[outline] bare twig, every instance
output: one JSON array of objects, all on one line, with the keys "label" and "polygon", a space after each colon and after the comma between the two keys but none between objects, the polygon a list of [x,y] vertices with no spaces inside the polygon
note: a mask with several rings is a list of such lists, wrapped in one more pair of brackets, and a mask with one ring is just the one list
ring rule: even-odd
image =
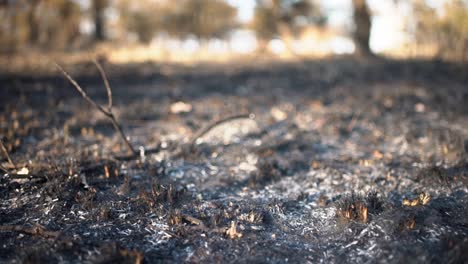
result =
[{"label": "bare twig", "polygon": [[9,173],[9,171],[1,165],[0,166],[0,170],[1,170],[6,173]]},{"label": "bare twig", "polygon": [[112,91],[109,84],[108,79],[102,67],[97,61],[98,60],[93,60],[93,61],[97,68],[104,82],[105,87],[107,92],[108,100],[108,111],[111,112],[113,104],[112,99]]},{"label": "bare twig", "polygon": [[115,130],[117,131],[129,150],[133,154],[131,155],[135,155],[138,153],[136,151],[130,143],[124,133],[121,126],[116,119],[112,111],[112,91],[105,73],[103,69],[100,64],[96,60],[94,62],[98,69],[102,78],[103,78],[104,84],[106,88],[108,99],[108,109],[106,109],[97,103],[87,95],[87,94],[77,82],[62,68],[59,64],[55,63],[56,66],[60,71],[69,81],[83,97],[86,100],[97,109],[107,117],[109,118]]},{"label": "bare twig", "polygon": [[5,146],[3,142],[3,139],[0,138],[0,146],[2,150],[7,158],[8,162],[16,169],[17,169],[17,166],[16,165],[9,154],[8,151]]},{"label": "bare twig", "polygon": [[105,115],[108,116],[109,114],[109,112],[102,107],[102,106],[98,104],[87,95],[87,94],[75,80],[62,68],[59,64],[55,63],[56,66],[61,72],[69,81],[76,89],[82,96],[85,100],[86,100],[92,105],[100,111]]},{"label": "bare twig", "polygon": [[58,238],[61,234],[61,232],[55,231],[50,231],[46,230],[43,226],[39,225],[36,225],[32,227],[29,227],[17,225],[8,225],[4,226],[0,226],[0,232],[18,232],[23,233],[34,236],[40,236],[46,238]]},{"label": "bare twig", "polygon": [[247,114],[241,114],[237,115],[231,116],[224,118],[215,120],[198,130],[193,136],[190,142],[190,145],[193,146],[197,140],[198,139],[202,137],[214,128],[219,125],[233,120],[239,119],[243,119],[252,118],[253,115]]},{"label": "bare twig", "polygon": [[137,152],[130,143],[126,137],[120,125],[115,118],[113,114],[110,116],[109,117],[114,127],[119,133],[121,137],[124,141],[131,153],[135,155],[137,154]]},{"label": "bare twig", "polygon": [[204,226],[204,225],[203,221],[192,216],[188,215],[182,215],[183,218],[187,221],[194,225],[200,226]]}]

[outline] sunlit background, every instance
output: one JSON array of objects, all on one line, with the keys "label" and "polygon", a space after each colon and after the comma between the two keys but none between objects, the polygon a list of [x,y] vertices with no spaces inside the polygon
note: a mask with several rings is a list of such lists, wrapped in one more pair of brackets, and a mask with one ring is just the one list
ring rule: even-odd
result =
[{"label": "sunlit background", "polygon": [[9,58],[31,54],[58,53],[78,57],[84,52],[98,53],[114,62],[149,61],[171,61],[182,62],[206,60],[226,61],[245,56],[272,56],[282,58],[310,58],[344,54],[368,53],[407,58],[424,56],[463,61],[468,57],[468,1],[464,0],[244,0],[143,0],[139,1],[119,0],[34,0],[26,1],[2,0],[0,4],[0,16],[2,20],[0,27],[0,53]]}]

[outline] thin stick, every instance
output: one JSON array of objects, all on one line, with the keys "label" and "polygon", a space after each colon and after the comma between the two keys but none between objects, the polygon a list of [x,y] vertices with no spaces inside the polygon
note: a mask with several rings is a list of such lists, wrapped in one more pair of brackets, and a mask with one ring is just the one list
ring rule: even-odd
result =
[{"label": "thin stick", "polygon": [[102,67],[98,62],[97,60],[93,60],[93,61],[97,68],[104,82],[105,87],[107,92],[108,100],[108,111],[111,112],[113,103],[112,100],[112,91],[109,84],[108,79]]},{"label": "thin stick", "polygon": [[114,115],[111,112],[111,114],[109,117],[114,127],[118,132],[120,135],[120,136],[124,141],[127,147],[130,151],[132,154],[136,155],[137,153],[137,152],[130,143],[126,137],[122,129],[120,124],[117,121]]},{"label": "thin stick", "polygon": [[109,112],[105,110],[102,106],[98,104],[87,95],[87,94],[75,80],[62,68],[59,64],[55,63],[56,66],[61,72],[69,81],[76,89],[82,96],[82,97],[86,100],[92,105],[100,111],[105,115],[108,116],[109,114]]},{"label": "thin stick", "polygon": [[192,216],[188,215],[182,215],[182,219],[183,217],[184,219],[192,224],[200,226],[204,226],[203,221]]},{"label": "thin stick", "polygon": [[5,146],[3,142],[3,139],[0,139],[0,145],[2,150],[7,158],[8,162],[16,169],[17,169],[17,167],[15,163],[14,163]]},{"label": "thin stick", "polygon": [[95,61],[95,63],[104,81],[105,86],[107,91],[108,101],[108,109],[106,109],[97,103],[87,95],[87,94],[77,82],[62,68],[59,64],[55,63],[56,66],[82,96],[87,101],[102,113],[109,118],[115,130],[117,131],[129,150],[131,151],[133,155],[136,155],[137,153],[126,137],[121,126],[116,119],[112,111],[112,92],[106,76],[104,71],[100,65],[100,64]]},{"label": "thin stick", "polygon": [[39,236],[47,238],[56,238],[60,236],[61,232],[55,231],[50,231],[46,230],[43,226],[37,225],[32,227],[28,227],[17,225],[7,225],[5,226],[0,226],[0,232],[19,232],[35,236]]},{"label": "thin stick", "polygon": [[202,137],[207,133],[217,126],[226,122],[231,121],[237,119],[244,119],[253,117],[249,114],[241,114],[237,115],[231,116],[225,118],[212,121],[212,122],[198,130],[193,136],[190,142],[190,145],[194,145],[197,140],[198,139]]},{"label": "thin stick", "polygon": [[5,173],[9,173],[9,171],[1,165],[0,166],[0,170],[4,171]]}]

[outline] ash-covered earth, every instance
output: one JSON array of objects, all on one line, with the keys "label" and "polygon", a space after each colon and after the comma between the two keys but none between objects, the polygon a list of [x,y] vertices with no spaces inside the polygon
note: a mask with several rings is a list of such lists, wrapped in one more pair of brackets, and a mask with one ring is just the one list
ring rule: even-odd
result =
[{"label": "ash-covered earth", "polygon": [[[157,263],[161,262],[240,263],[468,263],[468,69],[466,65],[429,61],[358,60],[350,58],[332,59],[291,63],[271,61],[253,66],[245,64],[184,66],[155,64],[121,65],[104,64],[112,88],[114,112],[126,135],[139,154],[132,159],[121,159],[126,147],[108,118],[87,102],[60,73],[0,73],[2,94],[0,100],[0,133],[11,162],[2,151],[0,186],[0,263]],[[107,105],[107,93],[97,70],[91,63],[65,67],[96,102]]]}]

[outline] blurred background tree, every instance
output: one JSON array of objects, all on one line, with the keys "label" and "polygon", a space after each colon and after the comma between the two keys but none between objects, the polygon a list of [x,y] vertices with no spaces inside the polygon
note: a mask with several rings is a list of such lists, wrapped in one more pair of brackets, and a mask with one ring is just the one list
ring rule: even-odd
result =
[{"label": "blurred background tree", "polygon": [[184,39],[188,37],[194,37],[201,41],[208,40],[212,38],[224,38],[228,32],[238,26],[237,17],[237,9],[233,7],[226,2],[221,0],[180,0],[176,3],[163,1],[158,2],[145,0],[136,2],[121,1],[119,8],[121,18],[124,22],[125,26],[128,31],[136,34],[139,40],[144,43],[148,43],[159,33],[164,33],[170,36],[180,39]]},{"label": "blurred background tree", "polygon": [[29,43],[34,44],[38,43],[39,37],[39,28],[38,13],[38,9],[40,2],[40,0],[31,0],[30,3],[29,9],[27,12],[27,20],[29,28]]},{"label": "blurred background tree", "polygon": [[354,25],[353,38],[355,46],[355,53],[359,55],[367,56],[372,54],[370,47],[371,22],[371,14],[368,6],[365,0],[352,0],[353,8],[353,17]]},{"label": "blurred background tree", "polygon": [[238,23],[236,19],[237,10],[226,2],[221,0],[180,0],[177,5],[169,5],[163,13],[162,26],[165,32],[172,36],[179,38],[186,38],[190,36],[193,36],[202,41],[212,38],[224,38],[228,32],[237,26]]},{"label": "blurred background tree", "polygon": [[39,8],[38,12],[39,16],[39,23],[40,27],[43,26],[40,30],[42,35],[40,39],[40,45],[44,47],[52,47],[56,49],[72,49],[72,45],[77,41],[80,35],[80,31],[79,29],[82,15],[80,6],[75,1],[59,0],[50,0],[42,2]]},{"label": "blurred background tree", "polygon": [[94,40],[97,41],[104,41],[106,37],[106,30],[105,11],[108,5],[108,0],[92,0],[92,6],[94,25]]},{"label": "blurred background tree", "polygon": [[445,58],[455,60],[468,61],[468,1],[458,0],[452,0],[447,2],[442,10],[437,10],[428,6],[424,1],[413,1],[414,15],[414,21],[409,26],[410,32],[414,37],[414,42],[419,45],[431,45],[435,47],[438,58]]},{"label": "blurred background tree", "polygon": [[82,16],[81,8],[76,2],[67,0],[33,0],[29,1],[23,1],[13,2],[0,7],[0,16],[4,18],[0,27],[0,51],[9,53],[18,51],[26,47],[41,47],[49,49],[62,49],[69,48],[78,38],[80,34],[79,28]]},{"label": "blurred background tree", "polygon": [[269,40],[276,38],[281,38],[288,44],[288,48],[292,51],[289,41],[297,37],[303,29],[312,24],[324,26],[326,18],[314,2],[306,0],[256,0],[256,6],[254,11],[254,15],[251,27],[255,32],[257,36],[259,44],[258,50],[264,51]]},{"label": "blurred background tree", "polygon": [[126,32],[134,34],[141,43],[148,43],[152,40],[156,33],[161,31],[162,22],[164,18],[162,17],[164,12],[165,6],[162,5],[153,1],[145,0],[136,1],[120,0],[117,7],[120,15],[120,23]]},{"label": "blurred background tree", "polygon": [[[318,32],[317,28],[326,29],[331,27],[328,21],[336,19],[336,10],[324,9],[329,4],[324,0],[245,0],[250,2],[251,16],[246,20],[239,19],[237,11],[246,6],[244,0],[142,0],[137,1],[125,0],[28,0],[0,1],[0,16],[2,20],[0,27],[0,52],[10,54],[21,51],[38,49],[42,51],[73,50],[92,47],[94,43],[112,41],[112,43],[125,44],[136,40],[142,43],[149,43],[155,39],[175,41],[196,40],[201,45],[213,39],[224,39],[227,43],[236,31],[248,31],[256,40],[257,50],[264,51],[271,40],[278,39],[288,49],[294,53],[295,44],[305,36],[310,38],[304,45],[317,46],[322,37],[329,38],[325,45],[332,46],[334,34],[353,42],[356,53],[367,55],[372,53],[370,42],[375,31],[371,24],[378,20],[379,13],[378,8],[385,8],[382,13],[387,11],[384,2],[364,0],[348,0],[345,12],[340,14],[341,18],[348,25],[335,30],[323,30],[311,37],[306,32]],[[386,2],[397,3],[410,7],[406,39],[411,45],[428,46],[434,47],[439,57],[455,60],[468,59],[468,0],[440,0],[446,3],[442,8],[435,9],[431,0],[415,0],[407,1],[395,0]]]}]

